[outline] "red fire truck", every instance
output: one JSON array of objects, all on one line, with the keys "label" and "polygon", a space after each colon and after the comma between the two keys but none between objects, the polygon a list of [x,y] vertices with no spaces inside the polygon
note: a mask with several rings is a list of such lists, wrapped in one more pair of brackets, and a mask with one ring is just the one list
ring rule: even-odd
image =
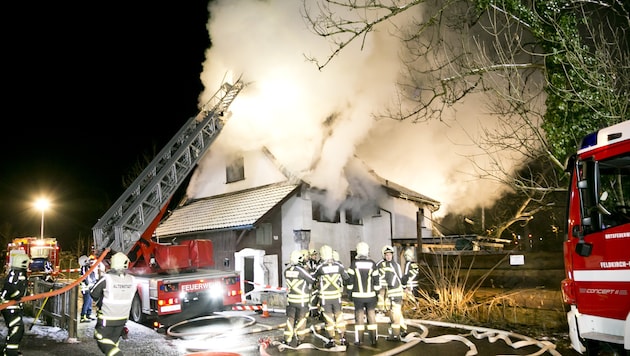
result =
[{"label": "red fire truck", "polygon": [[596,356],[600,350],[613,350],[620,354],[628,354],[630,347],[630,121],[626,121],[584,136],[576,154],[569,159],[566,169],[571,175],[568,198],[567,235],[564,244],[564,256],[566,275],[561,284],[564,302],[569,305],[568,322],[572,347],[579,352]]},{"label": "red fire truck", "polygon": [[31,237],[20,237],[14,239],[8,244],[5,262],[5,272],[8,271],[11,261],[12,256],[17,253],[24,253],[28,255],[31,260],[28,271],[29,278],[53,279],[56,278],[60,271],[60,249],[55,238],[49,237],[45,238]]}]

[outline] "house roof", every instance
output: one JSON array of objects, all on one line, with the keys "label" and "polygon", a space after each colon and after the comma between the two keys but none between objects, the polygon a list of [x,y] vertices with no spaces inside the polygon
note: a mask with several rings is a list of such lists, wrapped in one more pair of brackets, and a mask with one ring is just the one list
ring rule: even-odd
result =
[{"label": "house roof", "polygon": [[227,229],[239,229],[251,227],[264,215],[293,192],[299,185],[284,183],[277,183],[243,191],[204,198],[175,209],[169,217],[156,228],[156,235],[162,237],[199,231]]},{"label": "house roof", "polygon": [[394,182],[385,179],[381,177],[372,171],[371,173],[375,176],[377,180],[387,191],[389,195],[399,198],[413,201],[424,204],[430,205],[433,207],[434,211],[438,210],[440,206],[440,202],[425,195],[416,192],[410,189],[404,187]]}]

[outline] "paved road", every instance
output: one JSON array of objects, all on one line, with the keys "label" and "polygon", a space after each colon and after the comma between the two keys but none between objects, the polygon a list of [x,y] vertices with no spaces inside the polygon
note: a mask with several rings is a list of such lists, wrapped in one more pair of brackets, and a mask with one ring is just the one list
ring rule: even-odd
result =
[{"label": "paved road", "polygon": [[[128,340],[121,340],[120,346],[126,355],[153,355],[158,356],[203,355],[224,354],[228,352],[247,356],[270,355],[291,355],[318,354],[330,356],[331,351],[320,351],[313,349],[296,351],[290,350],[279,350],[272,341],[281,339],[286,316],[280,312],[271,312],[269,317],[264,318],[256,312],[238,311],[199,319],[191,323],[184,323],[170,329],[168,333],[159,333],[144,325],[129,322],[130,336]],[[466,328],[457,328],[450,324],[433,323],[426,321],[410,321],[412,333],[406,338],[405,342],[390,342],[385,340],[387,320],[379,317],[379,340],[376,347],[368,346],[358,347],[352,344],[354,340],[350,332],[347,337],[351,343],[341,355],[369,355],[380,354],[415,355],[419,354],[432,355],[444,354],[449,355],[527,355],[537,353],[544,355],[578,356],[578,353],[566,347],[566,341],[561,348],[552,343],[526,338],[521,338],[509,333],[490,329]],[[29,356],[60,355],[101,355],[92,336],[93,332],[93,323],[79,323],[78,339],[68,341],[66,331],[36,324],[24,337],[21,347],[23,354]],[[306,340],[317,346],[322,346],[324,342],[312,334]],[[318,320],[311,320],[317,331],[321,325]],[[6,327],[2,330],[2,336],[6,335]],[[267,348],[265,341],[272,343]],[[351,315],[347,313],[346,318],[351,319]],[[353,326],[349,324],[348,330],[352,330]],[[540,353],[545,347],[549,350]],[[510,344],[521,346],[516,348]]]}]

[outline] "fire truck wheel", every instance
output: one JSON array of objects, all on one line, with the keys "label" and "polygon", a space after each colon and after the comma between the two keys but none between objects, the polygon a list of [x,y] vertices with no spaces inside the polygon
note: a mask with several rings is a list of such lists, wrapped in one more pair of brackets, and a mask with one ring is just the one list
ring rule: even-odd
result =
[{"label": "fire truck wheel", "polygon": [[142,312],[142,306],[141,301],[138,295],[136,294],[133,300],[131,305],[130,316],[130,320],[131,320],[137,323],[142,323],[146,320],[145,316]]}]

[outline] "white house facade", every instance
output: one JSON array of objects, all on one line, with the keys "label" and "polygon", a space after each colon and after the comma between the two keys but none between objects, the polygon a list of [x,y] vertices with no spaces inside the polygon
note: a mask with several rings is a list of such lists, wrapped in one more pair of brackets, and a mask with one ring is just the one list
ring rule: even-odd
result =
[{"label": "white house facade", "polygon": [[206,157],[203,171],[198,168],[191,179],[189,186],[196,185],[195,189],[202,192],[204,198],[190,199],[170,212],[157,227],[155,234],[159,240],[209,239],[213,241],[215,268],[240,271],[245,296],[255,296],[257,291],[283,287],[282,273],[292,251],[299,249],[318,249],[326,243],[338,252],[342,263],[348,266],[355,255],[355,245],[363,240],[370,245],[371,257],[377,260],[381,258],[380,249],[386,245],[395,246],[401,257],[403,248],[420,246],[423,238],[432,238],[432,215],[439,207],[439,202],[383,179],[365,168],[370,182],[347,179],[357,187],[351,185],[345,201],[331,205],[325,201],[326,190],[311,186],[306,178],[298,179],[278,165],[269,151],[263,150],[245,152],[237,157],[226,158],[220,155]]}]

